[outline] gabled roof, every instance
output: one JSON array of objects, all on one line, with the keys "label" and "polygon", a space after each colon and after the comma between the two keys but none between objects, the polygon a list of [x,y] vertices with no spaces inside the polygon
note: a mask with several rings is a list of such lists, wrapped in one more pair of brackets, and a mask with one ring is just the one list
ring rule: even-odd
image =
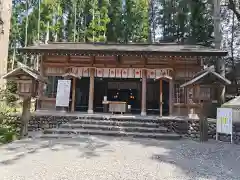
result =
[{"label": "gabled roof", "polygon": [[46,80],[40,75],[38,71],[32,69],[26,66],[23,66],[19,67],[9,72],[3,76],[1,77],[4,79],[10,79],[10,80],[19,75],[28,75],[32,77],[33,79],[46,83]]},{"label": "gabled roof", "polygon": [[231,81],[230,81],[219,74],[220,73],[215,72],[215,68],[212,66],[203,70],[198,73],[189,81],[185,83],[180,86],[181,88],[190,86],[196,84],[207,84],[218,83],[226,85],[230,85],[231,83]]},{"label": "gabled roof", "polygon": [[217,49],[208,48],[203,46],[197,45],[182,45],[174,43],[147,44],[121,44],[99,43],[83,43],[61,42],[55,42],[57,43],[42,44],[21,48],[18,50],[25,53],[45,53],[80,54],[87,54],[98,53],[107,54],[105,53],[112,54],[113,52],[118,53],[135,53],[144,54],[149,53],[154,54],[163,54],[161,55],[167,54],[178,55],[207,56],[226,56],[228,52]]}]

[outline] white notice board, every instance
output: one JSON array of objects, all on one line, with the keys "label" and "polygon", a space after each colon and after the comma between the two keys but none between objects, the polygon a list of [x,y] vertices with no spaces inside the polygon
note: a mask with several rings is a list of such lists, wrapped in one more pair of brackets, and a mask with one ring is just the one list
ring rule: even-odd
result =
[{"label": "white notice board", "polygon": [[[231,142],[232,140],[232,126],[233,112],[231,108],[217,108],[217,126],[216,131],[217,135],[219,133],[230,134],[231,136]],[[218,140],[218,135],[216,137]]]},{"label": "white notice board", "polygon": [[56,101],[56,106],[63,107],[68,107],[69,105],[70,94],[71,84],[71,80],[58,80],[57,90]]}]

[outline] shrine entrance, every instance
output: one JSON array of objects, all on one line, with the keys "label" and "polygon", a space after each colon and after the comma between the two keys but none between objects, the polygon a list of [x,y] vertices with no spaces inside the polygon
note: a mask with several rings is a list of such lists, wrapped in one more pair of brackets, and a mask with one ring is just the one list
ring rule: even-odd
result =
[{"label": "shrine entrance", "polygon": [[94,111],[97,112],[103,112],[103,104],[104,96],[107,97],[107,101],[117,101],[126,102],[128,106],[129,104],[131,107],[131,113],[135,113],[140,114],[141,110],[141,82],[139,79],[129,78],[128,79],[124,78],[95,78],[95,86],[96,88],[94,92]]},{"label": "shrine entrance", "polygon": [[[130,105],[131,109],[130,113],[135,114],[141,114],[141,107],[142,79],[135,79],[113,78],[95,78],[95,82],[94,101],[94,112],[104,112],[103,107],[103,100],[105,95],[108,101],[121,101],[125,102]],[[159,80],[147,79],[146,104],[146,110],[147,114],[154,115],[159,115],[162,110],[162,116],[169,115],[169,84],[168,80]],[[162,88],[161,90],[160,83],[162,81]],[[89,88],[86,83],[86,88]],[[160,92],[162,92],[162,97],[160,93]],[[86,93],[86,97],[89,95]],[[162,103],[162,108],[161,106]]]},{"label": "shrine entrance", "polygon": [[[147,114],[150,114],[159,115],[160,113],[161,110],[163,116],[169,115],[169,84],[168,80],[162,80],[162,84],[160,87],[160,80],[155,80],[149,79],[147,82],[147,105],[146,103],[147,109]],[[162,91],[162,97],[160,100],[161,94]],[[162,85],[162,89],[161,91],[161,87]],[[161,106],[162,103],[162,108]]]}]

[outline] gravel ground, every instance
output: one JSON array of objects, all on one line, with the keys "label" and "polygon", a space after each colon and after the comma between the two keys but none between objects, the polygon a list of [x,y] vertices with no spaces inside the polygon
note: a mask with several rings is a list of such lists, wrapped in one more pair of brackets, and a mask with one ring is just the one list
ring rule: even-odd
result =
[{"label": "gravel ground", "polygon": [[50,140],[28,139],[19,141],[0,147],[0,179],[3,180],[108,180],[201,180],[240,180],[240,146],[212,141],[204,144],[188,140],[172,141],[160,141],[148,139],[114,138],[110,137],[90,136],[82,136],[67,140]]}]

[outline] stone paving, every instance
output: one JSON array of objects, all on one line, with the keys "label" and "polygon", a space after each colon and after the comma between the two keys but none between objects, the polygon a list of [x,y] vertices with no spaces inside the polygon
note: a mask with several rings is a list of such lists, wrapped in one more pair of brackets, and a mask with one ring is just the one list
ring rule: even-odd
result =
[{"label": "stone paving", "polygon": [[109,180],[204,180],[240,180],[240,146],[224,143],[212,141],[204,144],[188,140],[170,141],[160,141],[152,139],[139,139],[90,136],[82,136],[66,140],[51,140],[27,139],[19,141],[6,145],[0,147],[0,179],[3,180]]}]

